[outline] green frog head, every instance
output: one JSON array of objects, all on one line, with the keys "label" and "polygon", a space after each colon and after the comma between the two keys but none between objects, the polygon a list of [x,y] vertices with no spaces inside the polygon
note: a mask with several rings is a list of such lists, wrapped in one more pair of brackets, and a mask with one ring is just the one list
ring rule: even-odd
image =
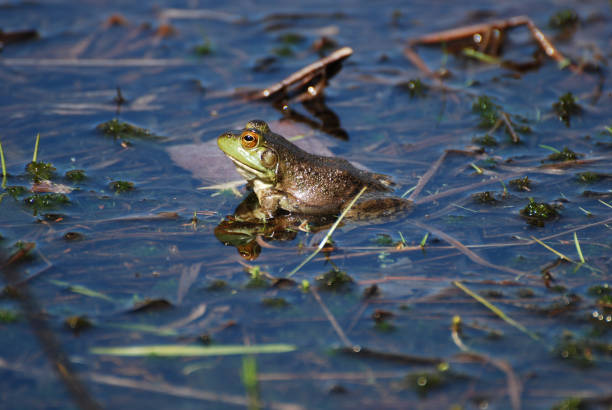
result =
[{"label": "green frog head", "polygon": [[275,183],[278,170],[279,158],[277,139],[265,122],[260,120],[253,120],[248,122],[243,130],[237,131],[228,131],[220,135],[217,140],[218,146],[235,164],[239,173],[248,181],[257,180],[266,183],[271,184]]}]

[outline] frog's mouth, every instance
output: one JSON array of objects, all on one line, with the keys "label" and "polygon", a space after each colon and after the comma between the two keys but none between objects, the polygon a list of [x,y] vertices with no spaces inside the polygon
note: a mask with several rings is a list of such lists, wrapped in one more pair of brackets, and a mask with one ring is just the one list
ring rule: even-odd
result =
[{"label": "frog's mouth", "polygon": [[267,181],[271,182],[268,173],[249,166],[237,160],[232,157],[229,158],[234,162],[237,169],[238,173],[242,175],[248,182],[254,179],[259,179],[263,181]]}]

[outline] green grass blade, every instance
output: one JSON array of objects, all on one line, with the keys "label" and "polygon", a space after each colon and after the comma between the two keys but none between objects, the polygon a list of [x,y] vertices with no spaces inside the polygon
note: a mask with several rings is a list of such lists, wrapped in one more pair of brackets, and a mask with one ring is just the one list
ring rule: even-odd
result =
[{"label": "green grass blade", "polygon": [[483,170],[476,165],[477,164],[471,163],[470,162],[470,166],[475,169],[476,173],[479,174],[483,174]]},{"label": "green grass blade", "polygon": [[310,255],[301,263],[288,274],[287,277],[291,277],[296,273],[307,263],[315,257],[320,251],[331,237],[334,232],[339,224],[348,212],[360,197],[364,193],[368,186],[364,186],[361,190],[352,200],[344,210],[329,230],[318,246],[312,254]]},{"label": "green grass blade", "polygon": [[497,58],[478,51],[470,48],[464,48],[462,51],[465,56],[471,57],[485,63],[492,64],[500,64],[501,60]]},{"label": "green grass blade", "polygon": [[577,236],[576,232],[573,233],[574,239],[574,240],[577,252],[579,256],[581,263],[585,264],[585,261]]},{"label": "green grass blade", "polygon": [[529,330],[521,324],[517,322],[513,319],[508,316],[502,311],[497,307],[481,296],[471,290],[462,283],[458,281],[451,282],[467,294],[475,299],[486,307],[507,323],[513,326],[519,330],[523,332],[535,340],[540,340],[539,336]]},{"label": "green grass blade", "polygon": [[417,185],[414,186],[405,191],[401,196],[401,198],[407,197],[406,196],[416,189]]},{"label": "green grass blade", "polygon": [[600,199],[597,201],[599,202],[606,206],[610,208],[612,208],[612,205],[611,205]]},{"label": "green grass blade", "polygon": [[555,153],[560,153],[560,151],[554,147],[543,144],[539,144],[539,147],[549,150]]},{"label": "green grass blade", "polygon": [[0,143],[0,162],[2,170],[2,184],[1,186],[4,190],[6,187],[7,176],[5,159],[4,155],[1,142]]},{"label": "green grass blade", "polygon": [[36,162],[37,161],[37,157],[39,146],[40,137],[40,133],[38,133],[36,137],[35,147],[34,150],[32,162]]},{"label": "green grass blade", "polygon": [[426,232],[426,233],[422,239],[420,243],[420,247],[423,248],[425,247],[429,234],[429,232]]},{"label": "green grass blade", "polygon": [[232,355],[255,354],[285,353],[297,350],[296,345],[283,344],[267,344],[263,345],[229,345],[209,346],[187,345],[145,345],[129,346],[107,347],[95,347],[90,350],[93,354],[136,357],[149,356],[171,357],[200,356],[221,356]]},{"label": "green grass blade", "polygon": [[70,291],[79,294],[86,296],[105,300],[111,302],[116,302],[112,298],[102,293],[95,291],[84,286],[78,285],[72,285],[66,282],[54,280],[50,280],[49,282],[55,285],[65,287]]},{"label": "green grass blade", "polygon": [[154,334],[161,336],[177,336],[178,332],[174,329],[145,324],[139,323],[111,323],[104,325],[109,327],[114,328],[124,329],[137,332],[149,333]]},{"label": "green grass blade", "polygon": [[533,236],[531,236],[532,241],[533,240],[547,249],[552,252],[560,258],[568,261],[569,262],[574,262],[574,261],[558,251],[554,249],[540,240],[536,238]]},{"label": "green grass blade", "polygon": [[257,374],[257,366],[255,356],[243,356],[242,363],[242,381],[245,387],[248,399],[248,410],[255,410],[260,408],[260,398]]}]

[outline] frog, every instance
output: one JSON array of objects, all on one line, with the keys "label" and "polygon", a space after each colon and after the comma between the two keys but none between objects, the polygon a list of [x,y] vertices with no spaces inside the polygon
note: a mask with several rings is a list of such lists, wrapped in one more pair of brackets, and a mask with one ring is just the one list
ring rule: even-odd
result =
[{"label": "frog", "polygon": [[336,215],[342,213],[351,201],[365,188],[364,193],[347,213],[347,217],[359,219],[389,215],[411,207],[412,202],[392,195],[393,182],[389,176],[359,169],[343,158],[317,155],[306,152],[282,136],[273,132],[264,120],[251,120],[246,123],[244,129],[223,132],[217,139],[218,146],[235,165],[238,173],[246,179],[248,187],[252,189],[257,197],[261,210],[266,218],[272,218],[282,213],[292,213],[309,216]]}]

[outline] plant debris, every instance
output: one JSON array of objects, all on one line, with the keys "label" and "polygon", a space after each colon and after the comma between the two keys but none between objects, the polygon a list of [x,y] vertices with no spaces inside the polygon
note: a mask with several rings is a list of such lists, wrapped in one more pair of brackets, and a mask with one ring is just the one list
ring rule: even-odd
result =
[{"label": "plant debris", "polygon": [[558,116],[561,121],[568,127],[570,126],[571,115],[578,114],[583,110],[577,103],[575,98],[571,92],[567,92],[567,93],[561,96],[557,102],[553,103],[552,107],[555,112]]},{"label": "plant debris", "polygon": [[509,181],[509,185],[520,191],[531,191],[531,180],[527,177],[529,176],[524,176],[526,177],[514,179]]},{"label": "plant debris", "polygon": [[65,178],[73,182],[81,182],[86,179],[85,170],[76,169],[74,170],[70,170],[65,173]]},{"label": "plant debris", "polygon": [[396,86],[400,89],[408,92],[411,98],[419,97],[423,97],[427,94],[428,88],[421,80],[417,78],[418,79],[413,79],[400,83]]},{"label": "plant debris", "polygon": [[472,140],[474,143],[484,147],[494,147],[498,145],[498,141],[488,133],[481,137],[474,137]]},{"label": "plant debris", "polygon": [[164,138],[153,134],[149,130],[132,125],[126,122],[121,122],[116,118],[109,121],[99,124],[96,128],[105,135],[111,136],[116,139],[139,139],[158,140]]},{"label": "plant debris", "polygon": [[556,29],[561,29],[572,28],[576,26],[579,20],[578,14],[572,9],[565,9],[557,12],[550,17],[549,22],[549,27]]},{"label": "plant debris", "polygon": [[278,297],[275,297],[271,298],[266,298],[262,299],[262,304],[267,307],[278,308],[283,308],[289,306],[289,304],[286,300],[286,299]]},{"label": "plant debris", "polygon": [[353,279],[344,271],[340,270],[335,267],[326,273],[318,276],[315,279],[319,285],[320,289],[337,291],[338,290],[344,290],[354,283]]},{"label": "plant debris", "polygon": [[37,161],[33,161],[26,165],[26,171],[32,178],[36,182],[40,182],[44,180],[50,180],[54,175],[56,168],[50,163],[41,162]]},{"label": "plant debris", "polygon": [[520,211],[520,213],[527,221],[531,225],[542,227],[544,226],[544,222],[551,220],[555,218],[559,215],[556,209],[552,206],[546,203],[539,203],[530,198],[527,206]]},{"label": "plant debris", "polygon": [[495,126],[497,122],[500,117],[500,107],[496,104],[494,104],[488,96],[479,96],[472,106],[472,110],[480,116],[481,120],[478,127],[485,128],[491,128]]},{"label": "plant debris", "polygon": [[569,147],[564,147],[562,151],[558,152],[554,152],[549,155],[548,158],[549,160],[557,162],[566,161],[572,161],[577,159],[578,158],[578,154],[568,148]]},{"label": "plant debris", "polygon": [[135,190],[134,183],[126,181],[114,181],[109,184],[109,188],[118,194],[127,192]]},{"label": "plant debris", "polygon": [[151,299],[147,298],[134,304],[134,307],[129,312],[136,313],[141,313],[166,309],[173,307],[172,303],[171,303],[165,299]]},{"label": "plant debris", "polygon": [[75,332],[79,332],[88,328],[92,327],[92,323],[86,316],[79,315],[73,316],[66,318],[64,322],[66,326],[70,329]]},{"label": "plant debris", "polygon": [[483,192],[477,193],[473,195],[474,200],[480,203],[485,204],[492,205],[498,202],[494,195],[495,194],[490,191],[487,191]]}]

